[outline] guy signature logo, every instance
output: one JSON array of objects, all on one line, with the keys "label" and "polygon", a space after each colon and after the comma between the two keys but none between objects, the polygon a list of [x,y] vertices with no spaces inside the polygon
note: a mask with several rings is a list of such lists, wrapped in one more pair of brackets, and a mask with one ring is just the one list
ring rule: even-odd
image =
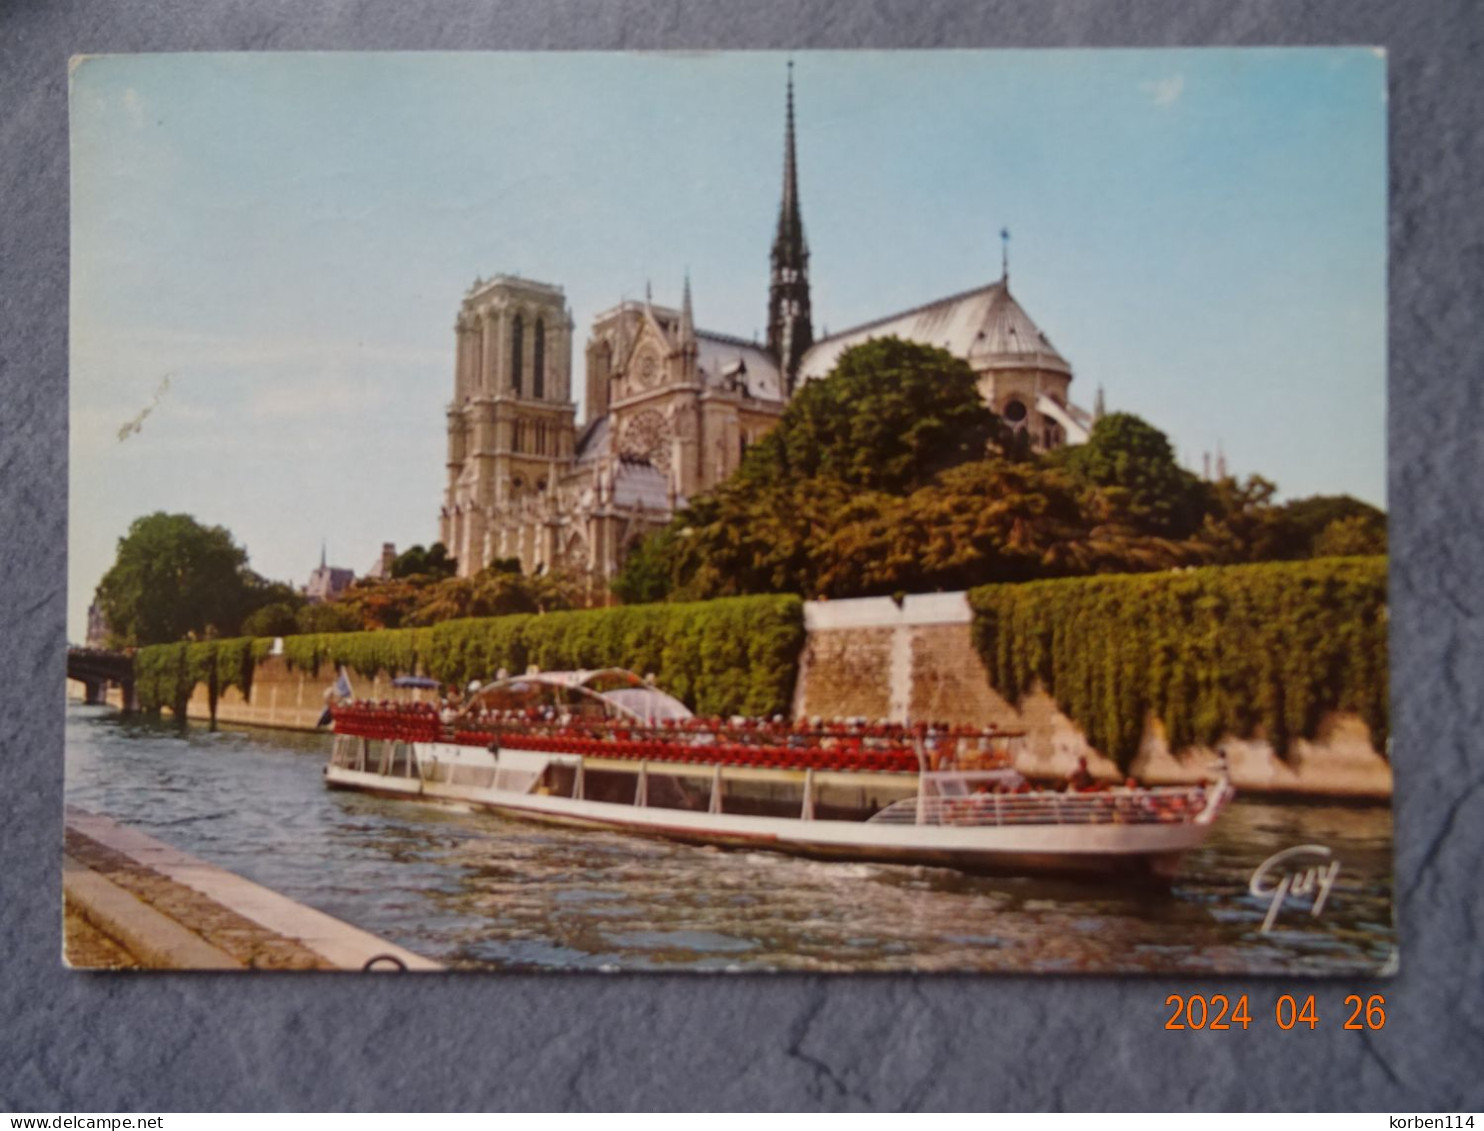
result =
[{"label": "guy signature logo", "polygon": [[1270,931],[1280,911],[1289,897],[1312,896],[1311,917],[1317,918],[1321,913],[1340,872],[1339,860],[1331,860],[1332,852],[1328,847],[1317,845],[1301,845],[1286,849],[1271,856],[1256,869],[1249,884],[1249,892],[1256,897],[1270,899],[1268,911],[1261,928],[1262,933]]}]

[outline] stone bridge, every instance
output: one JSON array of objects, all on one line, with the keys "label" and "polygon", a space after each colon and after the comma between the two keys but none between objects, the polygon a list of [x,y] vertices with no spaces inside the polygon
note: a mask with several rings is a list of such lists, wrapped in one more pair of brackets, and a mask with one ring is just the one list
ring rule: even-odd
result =
[{"label": "stone bridge", "polygon": [[130,654],[90,648],[70,647],[67,653],[67,678],[83,683],[85,690],[85,701],[89,704],[102,704],[106,702],[106,693],[110,685],[118,686],[122,692],[122,704],[125,712],[137,709],[133,658]]}]

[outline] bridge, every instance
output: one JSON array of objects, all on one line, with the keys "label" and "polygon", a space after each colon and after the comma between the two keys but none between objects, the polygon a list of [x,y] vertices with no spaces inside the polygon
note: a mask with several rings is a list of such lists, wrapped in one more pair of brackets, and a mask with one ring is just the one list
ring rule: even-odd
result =
[{"label": "bridge", "polygon": [[113,684],[121,688],[123,708],[126,712],[137,709],[133,659],[130,654],[100,649],[69,647],[67,659],[67,678],[83,683],[85,690],[85,703],[97,705],[105,703],[108,687]]}]

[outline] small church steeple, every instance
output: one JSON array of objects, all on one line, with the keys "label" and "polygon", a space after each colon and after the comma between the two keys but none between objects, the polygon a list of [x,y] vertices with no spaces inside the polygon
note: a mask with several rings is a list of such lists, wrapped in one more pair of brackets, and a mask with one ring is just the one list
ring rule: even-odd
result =
[{"label": "small church steeple", "polygon": [[792,69],[794,63],[788,62],[785,145],[782,196],[776,234],[772,249],[767,347],[783,371],[787,391],[792,394],[801,359],[813,342],[808,273],[809,254],[802,221],[798,193]]}]

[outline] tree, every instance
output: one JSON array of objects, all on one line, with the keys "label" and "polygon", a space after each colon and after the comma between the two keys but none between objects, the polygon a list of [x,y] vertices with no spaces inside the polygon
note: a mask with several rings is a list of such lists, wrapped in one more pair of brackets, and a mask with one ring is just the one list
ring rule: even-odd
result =
[{"label": "tree", "polygon": [[253,611],[242,622],[241,631],[242,635],[252,637],[277,637],[291,635],[300,631],[296,617],[296,609],[294,605],[285,602],[265,605]]},{"label": "tree", "polygon": [[638,604],[662,601],[669,595],[673,586],[669,562],[674,552],[678,531],[672,523],[631,545],[620,572],[611,585],[613,593],[624,604]]},{"label": "tree", "polygon": [[411,547],[393,560],[390,571],[392,579],[402,579],[417,576],[424,576],[436,578],[453,576],[457,571],[457,560],[448,556],[446,545],[438,541],[426,549],[419,544]]},{"label": "tree", "polygon": [[204,526],[188,515],[159,512],[136,519],[119,543],[115,562],[99,583],[96,598],[119,644],[134,646],[178,641],[192,635],[234,636],[252,603],[255,576],[246,569],[247,552],[235,544],[229,531],[219,526]]},{"label": "tree", "polygon": [[1106,494],[1105,506],[1114,513],[1114,521],[1147,534],[1179,538],[1187,537],[1200,527],[1206,508],[1205,487],[1197,477],[1179,467],[1166,435],[1140,418],[1129,413],[1114,413],[1096,422],[1087,443],[1065,449],[1058,459],[1083,483]]},{"label": "tree", "polygon": [[302,634],[359,631],[364,627],[361,617],[352,610],[335,603],[307,604],[298,610],[294,619],[295,627],[290,631]]},{"label": "tree", "polygon": [[901,494],[925,485],[944,470],[984,456],[988,444],[999,432],[998,418],[983,404],[974,373],[964,361],[942,350],[893,338],[874,339],[845,351],[825,379],[808,383],[792,398],[777,426],[749,450],[735,479],[753,489],[824,476],[851,487]]},{"label": "tree", "polygon": [[1280,509],[1293,532],[1295,540],[1290,557],[1341,556],[1352,553],[1368,554],[1385,553],[1387,518],[1384,511],[1347,495],[1322,495],[1293,500]]},{"label": "tree", "polygon": [[1338,518],[1329,523],[1313,542],[1312,557],[1375,555],[1386,553],[1388,540],[1385,517],[1362,514],[1353,514],[1346,517]]}]

